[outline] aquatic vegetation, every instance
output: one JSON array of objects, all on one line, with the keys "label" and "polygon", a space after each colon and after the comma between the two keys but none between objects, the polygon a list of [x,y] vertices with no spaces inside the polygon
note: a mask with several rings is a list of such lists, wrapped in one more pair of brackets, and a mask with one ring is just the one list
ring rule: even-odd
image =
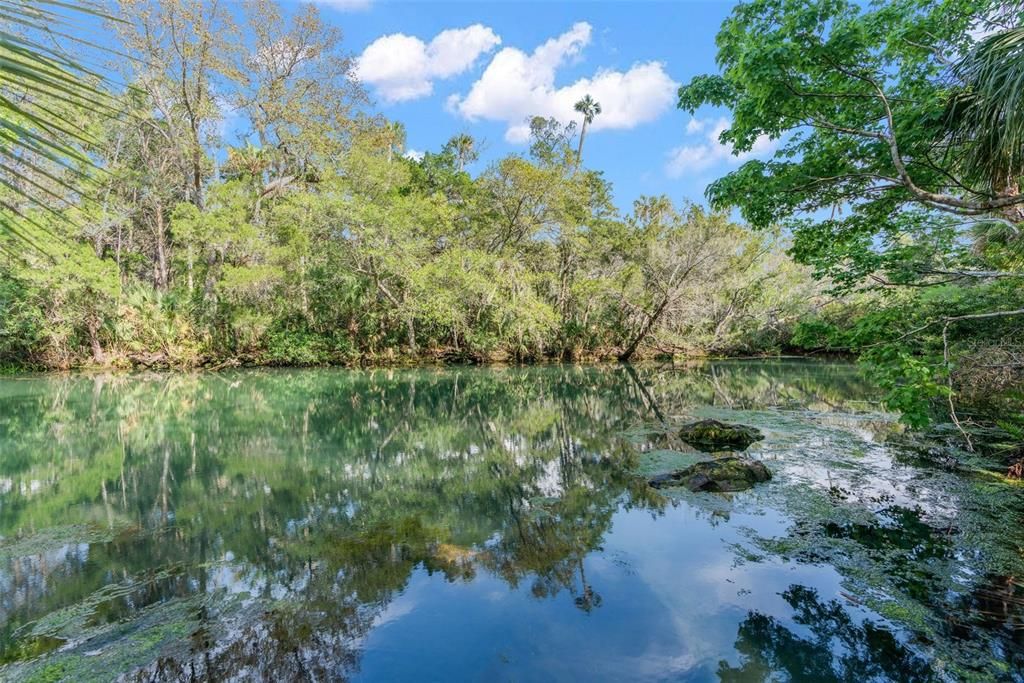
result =
[{"label": "aquatic vegetation", "polygon": [[[945,678],[1008,676],[1020,663],[1021,587],[1017,584],[1024,538],[991,522],[1020,512],[1019,487],[963,469],[950,470],[891,440],[893,418],[870,408],[870,391],[850,366],[804,362],[724,363],[676,369],[567,366],[368,371],[242,371],[208,375],[49,377],[0,381],[0,448],[11,455],[0,466],[0,581],[5,588],[0,635],[1,677],[33,680],[101,680],[112,668],[135,680],[174,680],[186,673],[220,679],[244,670],[258,677],[385,675],[436,665],[450,641],[495,660],[465,662],[467,676],[496,666],[520,679],[560,664],[532,653],[547,651],[578,673],[599,666],[612,678],[632,647],[703,653],[675,672],[704,677],[790,671],[789,647],[810,656],[824,681],[862,665],[882,676],[901,668],[913,679],[925,660]],[[730,496],[647,486],[650,476],[715,460],[680,440],[673,425],[704,418],[757,425],[766,438],[750,448],[773,471],[771,480]],[[678,632],[673,624],[693,624],[701,616],[698,635]],[[693,589],[677,590],[683,572]]]}]

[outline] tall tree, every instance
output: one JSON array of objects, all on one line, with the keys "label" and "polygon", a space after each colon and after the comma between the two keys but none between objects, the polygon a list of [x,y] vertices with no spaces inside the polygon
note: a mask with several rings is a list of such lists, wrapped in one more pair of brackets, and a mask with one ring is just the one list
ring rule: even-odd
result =
[{"label": "tall tree", "polygon": [[459,133],[451,138],[445,146],[445,150],[450,150],[454,155],[456,162],[457,168],[460,172],[465,170],[466,166],[476,160],[480,155],[473,137],[467,133]]},{"label": "tall tree", "polygon": [[119,12],[130,20],[117,26],[126,45],[136,60],[125,65],[130,72],[130,77],[146,94],[165,125],[168,140],[178,152],[179,163],[189,182],[185,190],[188,200],[202,208],[205,184],[213,170],[206,151],[219,135],[217,123],[222,117],[222,105],[228,93],[232,69],[231,51],[238,42],[238,30],[228,6],[219,0],[120,0]]},{"label": "tall tree", "polygon": [[600,114],[602,110],[600,103],[594,100],[589,93],[575,103],[574,108],[575,111],[582,114],[583,122],[581,129],[578,148],[576,156],[576,165],[577,167],[581,164],[584,140],[588,125],[592,123],[595,117]]},{"label": "tall tree", "polygon": [[236,112],[251,125],[252,134],[268,156],[270,163],[268,183],[286,184],[301,176],[315,175],[315,167],[326,159],[337,159],[349,144],[357,126],[358,108],[365,100],[365,94],[353,76],[354,59],[342,49],[342,31],[324,22],[315,5],[304,5],[294,13],[285,14],[272,0],[245,0],[247,34],[252,37],[252,44],[235,55],[234,78],[238,85],[231,99]]}]

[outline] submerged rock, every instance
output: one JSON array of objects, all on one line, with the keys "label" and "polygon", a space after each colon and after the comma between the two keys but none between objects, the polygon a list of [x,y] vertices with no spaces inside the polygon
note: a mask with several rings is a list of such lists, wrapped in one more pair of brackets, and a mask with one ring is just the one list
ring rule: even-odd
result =
[{"label": "submerged rock", "polygon": [[770,480],[772,474],[762,462],[751,459],[732,456],[698,463],[686,468],[651,478],[648,483],[655,488],[662,488],[682,486],[692,491],[732,492],[747,490],[755,484]]},{"label": "submerged rock", "polygon": [[758,429],[744,425],[728,424],[712,419],[707,419],[685,425],[681,429],[679,433],[680,438],[691,446],[700,450],[710,452],[726,450],[744,450],[756,441],[762,440],[764,436]]}]

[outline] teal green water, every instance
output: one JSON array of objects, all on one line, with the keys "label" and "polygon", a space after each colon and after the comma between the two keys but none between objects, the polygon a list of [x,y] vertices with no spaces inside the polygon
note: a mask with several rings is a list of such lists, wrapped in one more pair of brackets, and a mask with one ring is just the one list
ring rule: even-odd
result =
[{"label": "teal green water", "polygon": [[[1024,680],[1023,489],[992,477],[945,469],[909,446],[855,367],[822,361],[716,362],[694,366],[475,368],[408,370],[259,370],[212,374],[36,376],[0,379],[0,678],[7,680],[295,680],[839,681]],[[702,458],[672,435],[673,427],[698,416],[756,425],[766,437],[749,451],[775,473],[771,482],[735,495],[652,491],[643,476]]]}]

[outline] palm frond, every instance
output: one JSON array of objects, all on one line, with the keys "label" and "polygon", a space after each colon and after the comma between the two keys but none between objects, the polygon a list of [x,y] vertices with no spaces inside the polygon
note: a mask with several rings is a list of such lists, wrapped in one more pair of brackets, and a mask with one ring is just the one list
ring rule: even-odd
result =
[{"label": "palm frond", "polygon": [[997,33],[983,39],[954,66],[954,74],[963,86],[951,99],[947,112],[947,121],[951,135],[951,149],[962,155],[961,162],[967,175],[987,183],[993,192],[1000,193],[1015,188],[1024,172],[1024,25]]},{"label": "palm frond", "polygon": [[86,150],[95,142],[84,122],[94,113],[116,115],[114,96],[109,94],[105,77],[80,61],[70,52],[85,53],[87,48],[103,49],[80,37],[83,33],[81,21],[116,20],[91,0],[0,0],[0,182],[7,200],[0,202],[0,232],[16,235],[32,209],[52,210],[70,202],[82,189],[92,163]]}]

